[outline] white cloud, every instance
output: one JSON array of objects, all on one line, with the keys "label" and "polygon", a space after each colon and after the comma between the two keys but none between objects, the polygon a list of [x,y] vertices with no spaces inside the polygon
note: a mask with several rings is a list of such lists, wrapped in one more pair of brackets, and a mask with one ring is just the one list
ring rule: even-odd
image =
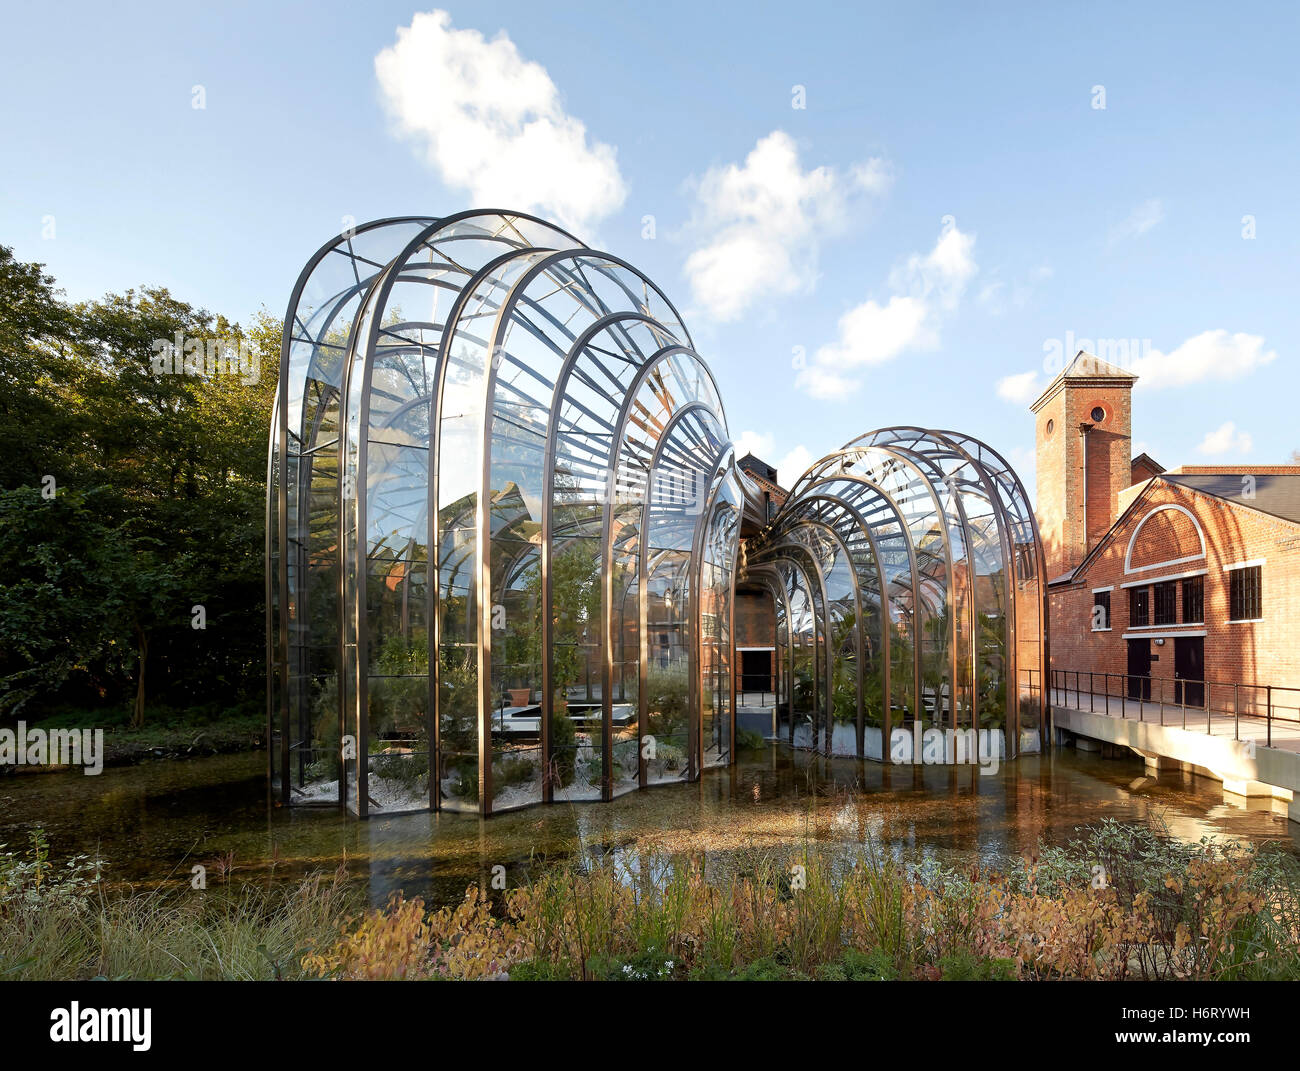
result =
[{"label": "white cloud", "polygon": [[894,181],[894,171],[891,165],[881,158],[871,158],[866,161],[853,166],[850,173],[853,181],[866,192],[878,196],[887,192]]},{"label": "white cloud", "polygon": [[842,375],[819,365],[811,365],[799,371],[796,380],[796,386],[812,397],[819,400],[835,400],[840,399],[854,392],[860,384],[856,379]]},{"label": "white cloud", "polygon": [[1237,430],[1234,422],[1228,421],[1209,433],[1196,448],[1199,453],[1209,456],[1221,456],[1234,453],[1247,454],[1254,448],[1251,436],[1246,432]]},{"label": "white cloud", "polygon": [[445,184],[466,191],[473,205],[533,211],[553,218],[579,235],[622,206],[627,193],[612,146],[588,138],[584,124],[564,111],[557,88],[542,65],[524,59],[504,31],[489,41],[475,29],[454,30],[448,12],[436,10],[415,15],[409,27],[399,28],[395,45],[377,54],[374,63],[383,101],[399,133],[415,142]]},{"label": "white cloud", "polygon": [[1129,238],[1136,238],[1146,233],[1164,220],[1164,210],[1160,198],[1154,198],[1146,201],[1136,207],[1125,220],[1110,229],[1108,242],[1112,245]]},{"label": "white cloud", "polygon": [[1042,390],[1037,372],[1031,370],[1027,372],[1009,375],[999,380],[997,386],[997,394],[1005,400],[1026,405],[1030,404],[1038,397]]},{"label": "white cloud", "polygon": [[1153,349],[1133,360],[1131,371],[1140,377],[1137,386],[1146,389],[1180,386],[1211,380],[1236,380],[1277,359],[1276,351],[1265,349],[1263,337],[1241,333],[1229,334],[1225,329],[1204,332],[1187,340],[1168,354]]},{"label": "white cloud", "polygon": [[922,299],[936,298],[946,308],[955,307],[970,280],[978,270],[972,255],[975,238],[973,234],[961,232],[955,225],[946,225],[932,251],[927,255],[912,254],[902,266],[891,271],[890,282],[894,288]]},{"label": "white cloud", "polygon": [[800,444],[795,447],[780,459],[776,464],[778,479],[784,488],[791,488],[798,478],[818,459],[807,448]]},{"label": "white cloud", "polygon": [[855,166],[847,177],[826,166],[803,171],[794,139],[779,129],[759,140],[740,166],[734,163],[710,169],[694,184],[695,206],[690,227],[700,240],[697,248],[688,256],[684,268],[695,301],[710,317],[723,322],[736,319],[760,299],[809,291],[815,283],[820,242],[840,225],[850,196],[857,193],[881,194],[889,183],[889,168],[877,158]]},{"label": "white cloud", "polygon": [[759,458],[765,460],[771,457],[775,449],[774,437],[770,434],[757,432],[750,430],[741,431],[739,436],[733,440],[737,457],[742,457],[750,453]]},{"label": "white cloud", "polygon": [[[1098,348],[1106,354],[1106,359],[1138,376],[1137,388],[1146,390],[1186,386],[1202,382],[1238,380],[1276,360],[1277,352],[1266,348],[1261,336],[1218,329],[1204,332],[1185,341],[1168,354],[1150,347],[1143,352],[1136,340],[1116,340],[1123,345],[1123,354],[1117,357],[1110,348],[1085,339],[1079,344],[1088,349]],[[997,395],[1008,401],[1027,404],[1035,399],[1044,385],[1033,370],[1003,377],[997,384]],[[1137,354],[1130,359],[1126,355],[1130,352]],[[1061,370],[1058,362],[1054,372]],[[1049,368],[1049,377],[1055,373]]]},{"label": "white cloud", "polygon": [[802,444],[797,445],[777,460],[773,461],[776,448],[774,435],[746,430],[733,440],[737,457],[750,453],[775,467],[783,486],[789,488],[793,483],[817,458],[813,456],[810,450]]},{"label": "white cloud", "polygon": [[837,340],[818,349],[811,363],[797,374],[796,385],[814,398],[825,400],[847,397],[860,386],[856,373],[867,367],[890,361],[907,350],[931,348],[938,344],[941,314],[954,310],[978,269],[973,256],[975,236],[947,224],[929,254],[914,254],[890,273],[889,286],[896,292],[883,303],[871,298],[846,312],[840,319]]}]

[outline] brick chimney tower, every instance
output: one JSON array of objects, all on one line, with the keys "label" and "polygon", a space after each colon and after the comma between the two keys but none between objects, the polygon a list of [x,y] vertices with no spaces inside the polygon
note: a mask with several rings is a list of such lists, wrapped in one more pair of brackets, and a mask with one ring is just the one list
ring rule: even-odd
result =
[{"label": "brick chimney tower", "polygon": [[1137,378],[1082,349],[1030,407],[1036,418],[1037,514],[1044,546],[1049,581],[1071,572],[1113,525],[1118,516],[1118,494],[1131,484],[1131,391]]}]

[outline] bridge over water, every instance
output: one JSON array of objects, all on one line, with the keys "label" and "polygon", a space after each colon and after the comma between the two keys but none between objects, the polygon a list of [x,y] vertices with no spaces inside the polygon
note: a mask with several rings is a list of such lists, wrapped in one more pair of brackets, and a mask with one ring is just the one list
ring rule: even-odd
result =
[{"label": "bridge over water", "polygon": [[1099,744],[1127,748],[1143,756],[1150,772],[1179,769],[1222,782],[1225,799],[1245,805],[1263,805],[1287,814],[1292,821],[1300,822],[1300,689],[1233,683],[1167,681],[1128,678],[1123,675],[1054,670],[1050,695],[1055,731],[1072,734],[1083,749],[1094,749]]}]

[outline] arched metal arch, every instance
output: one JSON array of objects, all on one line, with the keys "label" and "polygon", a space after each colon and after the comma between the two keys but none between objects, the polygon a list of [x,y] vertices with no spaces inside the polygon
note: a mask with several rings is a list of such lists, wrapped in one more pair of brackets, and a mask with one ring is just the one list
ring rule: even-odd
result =
[{"label": "arched metal arch", "polygon": [[[855,439],[802,474],[770,522],[761,489],[739,467],[716,380],[668,297],[634,267],[527,213],[488,210],[375,220],[322,245],[299,274],[288,303],[267,458],[267,636],[269,771],[278,802],[343,802],[359,815],[427,808],[489,812],[558,799],[609,799],[628,789],[698,776],[707,764],[730,761],[735,739],[736,584],[767,590],[778,613],[776,696],[794,712],[796,662],[811,658],[814,747],[863,755],[867,681],[881,688],[881,756],[896,717],[961,721],[1006,733],[1008,755],[1020,750],[1021,660],[1046,667],[1046,581],[1041,543],[1024,488],[1002,456],[968,435],[910,427],[885,428]],[[852,743],[836,741],[835,687],[853,660]],[[694,490],[659,496],[661,477]]]}]

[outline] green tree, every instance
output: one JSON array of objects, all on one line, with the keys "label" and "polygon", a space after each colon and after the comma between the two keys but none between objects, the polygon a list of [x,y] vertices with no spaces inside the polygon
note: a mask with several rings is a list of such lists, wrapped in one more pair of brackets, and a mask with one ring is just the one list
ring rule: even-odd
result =
[{"label": "green tree", "polygon": [[[262,683],[263,529],[267,427],[278,366],[280,323],[263,312],[248,329],[177,299],[164,289],[145,289],[74,305],[64,303],[40,265],[20,264],[0,246],[0,489],[6,492],[0,541],[0,574],[7,582],[0,598],[0,709],[65,701],[114,703],[130,699],[138,724],[149,696],[177,706],[237,701],[258,691]],[[206,359],[210,346],[244,347],[255,368],[218,372],[207,366],[159,371],[156,361],[178,337]],[[206,628],[191,628],[192,607],[202,605]]]},{"label": "green tree", "polygon": [[60,299],[52,278],[44,273],[41,265],[16,262],[10,249],[0,245],[0,487],[37,486],[45,475],[67,470],[69,443],[76,436],[68,396],[80,377],[70,348],[76,329],[75,318]]}]

